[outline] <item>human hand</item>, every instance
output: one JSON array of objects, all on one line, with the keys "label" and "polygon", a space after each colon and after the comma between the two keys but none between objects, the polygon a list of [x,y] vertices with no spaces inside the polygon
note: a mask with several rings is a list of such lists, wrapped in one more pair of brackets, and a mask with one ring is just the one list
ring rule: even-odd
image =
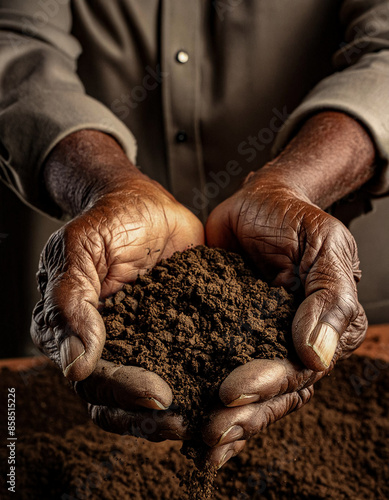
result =
[{"label": "human hand", "polygon": [[[152,440],[181,439],[186,433],[181,418],[166,410],[172,402],[172,392],[168,384],[155,374],[138,367],[117,366],[100,359],[105,340],[104,323],[98,311],[99,301],[115,293],[129,282],[178,250],[203,243],[203,227],[198,219],[158,184],[141,174],[135,174],[129,179],[122,177],[119,183],[111,182],[99,188],[98,195],[90,197],[86,209],[51,236],[42,253],[37,276],[41,298],[34,310],[31,331],[34,343],[62,369],[66,377],[75,382],[76,392],[89,403],[90,413],[94,421],[105,429],[120,433],[132,433]],[[145,426],[144,422],[151,418],[153,423]],[[117,144],[109,144],[116,150]]]},{"label": "human hand", "polygon": [[284,360],[256,360],[235,369],[221,385],[219,393],[224,407],[214,412],[204,432],[204,440],[214,448],[210,456],[211,461],[219,464],[242,449],[245,440],[292,411],[304,405],[313,394],[313,384],[331,370],[337,360],[349,356],[364,339],[367,326],[366,316],[358,301],[356,285],[360,278],[359,263],[355,241],[343,224],[314,205],[296,185],[289,186],[268,169],[251,175],[241,189],[212,212],[205,228],[208,245],[225,248],[248,255],[256,265],[262,275],[271,285],[295,290],[300,284],[306,297],[297,310],[292,327],[293,342],[301,363]]}]

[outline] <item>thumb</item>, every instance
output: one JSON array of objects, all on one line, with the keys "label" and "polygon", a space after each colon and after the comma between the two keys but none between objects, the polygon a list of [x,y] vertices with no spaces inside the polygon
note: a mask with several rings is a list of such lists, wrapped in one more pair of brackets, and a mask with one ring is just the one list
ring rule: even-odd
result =
[{"label": "thumb", "polygon": [[42,253],[37,276],[41,295],[41,299],[34,309],[31,330],[31,334],[34,342],[38,347],[42,351],[61,367],[65,376],[74,381],[83,380],[91,374],[101,356],[105,340],[105,327],[102,318],[97,310],[101,286],[97,271],[90,255],[84,249],[65,241],[63,228],[52,235]]},{"label": "thumb", "polygon": [[340,339],[351,323],[358,316],[359,304],[355,297],[349,294],[337,292],[333,287],[329,289],[321,289],[308,296],[302,303],[296,313],[292,327],[293,340],[296,351],[300,359],[307,368],[318,372],[328,369],[334,357]]},{"label": "thumb", "polygon": [[76,381],[83,380],[91,374],[101,356],[105,340],[105,328],[103,320],[97,309],[98,303],[98,296],[92,285],[86,277],[78,277],[76,280],[73,276],[67,279],[62,279],[53,286],[52,291],[48,295],[46,304],[48,316],[60,354],[60,360],[64,375],[71,380]]},{"label": "thumb", "polygon": [[292,327],[293,341],[298,355],[305,366],[314,371],[323,371],[329,368],[338,349],[339,353],[345,344],[344,339],[339,343],[343,335],[353,327],[353,323],[359,315],[360,305],[358,301],[356,284],[360,278],[359,262],[355,240],[342,224],[331,224],[324,231],[325,223],[321,225],[321,238],[318,231],[310,231],[315,235],[314,239],[307,244],[301,263],[301,269],[308,269],[305,279],[305,292],[306,298],[297,310]]}]

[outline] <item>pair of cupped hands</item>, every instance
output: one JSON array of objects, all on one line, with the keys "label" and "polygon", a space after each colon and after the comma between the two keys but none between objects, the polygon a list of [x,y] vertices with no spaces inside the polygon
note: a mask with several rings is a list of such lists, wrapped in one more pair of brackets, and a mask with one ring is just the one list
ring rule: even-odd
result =
[{"label": "pair of cupped hands", "polygon": [[[138,436],[154,441],[169,439],[180,440],[191,438],[181,417],[171,408],[174,389],[157,375],[137,366],[118,366],[101,359],[105,338],[105,328],[98,309],[100,302],[173,253],[201,244],[238,251],[250,257],[269,284],[303,292],[305,298],[297,310],[292,327],[293,342],[300,361],[258,359],[237,368],[221,384],[215,407],[202,431],[203,440],[209,447],[209,461],[219,467],[243,449],[246,440],[309,401],[313,394],[313,384],[331,371],[336,361],[349,355],[363,340],[367,324],[364,312],[358,301],[356,286],[360,273],[355,241],[345,226],[310,201],[302,188],[290,185],[269,165],[250,175],[238,191],[212,211],[205,225],[161,186],[136,170],[113,139],[106,136],[104,149],[98,152],[96,174],[110,171],[95,190],[89,187],[94,185],[93,175],[84,183],[59,195],[61,182],[51,180],[53,199],[57,194],[59,206],[72,205],[71,197],[80,199],[68,210],[74,218],[52,235],[42,253],[38,273],[38,282],[41,298],[34,310],[31,331],[35,344],[61,368],[81,398],[87,401],[93,421],[107,431]],[[49,177],[58,178],[63,162],[73,163],[70,168],[83,168],[68,153],[73,146],[70,139],[51,155]],[[93,145],[85,148],[87,156],[93,154]]]}]

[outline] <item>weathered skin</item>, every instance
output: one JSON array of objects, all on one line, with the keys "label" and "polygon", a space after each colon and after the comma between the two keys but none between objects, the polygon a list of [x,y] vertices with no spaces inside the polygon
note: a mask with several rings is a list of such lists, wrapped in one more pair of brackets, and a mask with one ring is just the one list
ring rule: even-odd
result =
[{"label": "weathered skin", "polygon": [[[158,425],[143,430],[140,425],[146,414],[141,411],[128,413],[128,410],[146,408],[160,410],[169,407],[172,401],[172,390],[160,377],[141,368],[125,367],[118,369],[105,362],[99,361],[105,340],[105,328],[97,308],[100,300],[120,290],[125,283],[135,279],[139,272],[144,272],[176,251],[205,242],[202,223],[158,184],[140,173],[127,159],[121,149],[112,138],[98,132],[84,131],[64,139],[51,156],[46,171],[49,185],[57,192],[60,206],[67,212],[77,216],[51,236],[41,255],[38,276],[39,287],[42,297],[34,310],[31,331],[33,339],[37,346],[63,369],[69,379],[74,381],[87,380],[77,389],[83,397],[93,404],[90,408],[91,415],[97,423],[121,433],[130,430],[150,439],[182,438],[184,431],[180,420],[167,412],[158,416]],[[75,183],[72,176],[80,170],[84,172],[83,182]],[[70,335],[73,344],[71,350],[64,342]],[[82,355],[68,368],[69,361],[77,356]],[[67,176],[60,174],[65,164],[67,171]],[[110,178],[113,167],[117,177]],[[69,148],[73,155],[69,165]],[[72,195],[68,197],[70,189],[74,188]],[[65,176],[70,185],[66,187]]]},{"label": "weathered skin", "polygon": [[[205,228],[208,245],[242,250],[251,257],[270,282],[291,289],[302,288],[306,298],[299,308],[293,323],[294,344],[302,364],[296,365],[287,360],[257,360],[235,370],[220,386],[221,404],[203,433],[205,442],[211,446],[210,460],[219,466],[243,448],[246,439],[307,402],[313,393],[313,383],[330,371],[337,360],[348,356],[363,340],[367,326],[366,317],[357,299],[356,282],[360,279],[359,263],[355,241],[346,228],[322,209],[359,187],[373,176],[375,149],[367,133],[355,120],[340,113],[323,112],[308,120],[296,137],[278,158],[249,177],[239,191],[212,212]],[[76,391],[90,403],[91,417],[103,428],[121,433],[137,433],[153,440],[182,438],[187,436],[181,420],[170,411],[149,412],[168,407],[173,399],[171,389],[156,375],[137,367],[117,368],[99,360],[105,340],[104,326],[97,309],[99,300],[112,294],[162,258],[204,241],[204,229],[200,221],[159,185],[142,174],[130,163],[117,143],[107,135],[93,131],[80,131],[66,138],[54,149],[45,166],[45,184],[52,201],[73,219],[51,237],[42,254],[38,276],[42,298],[35,308],[31,334],[39,348],[60,365],[69,379],[76,381]],[[321,344],[321,356],[313,348],[311,334],[317,324],[326,326],[330,342]],[[145,419],[153,423],[146,431]]]}]

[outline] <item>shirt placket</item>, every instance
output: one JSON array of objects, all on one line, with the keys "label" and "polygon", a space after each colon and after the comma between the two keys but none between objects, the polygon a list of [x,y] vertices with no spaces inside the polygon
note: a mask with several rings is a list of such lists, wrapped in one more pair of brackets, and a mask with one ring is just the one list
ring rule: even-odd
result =
[{"label": "shirt placket", "polygon": [[170,190],[180,202],[192,210],[203,219],[206,215],[203,210],[196,210],[193,205],[193,200],[197,192],[202,192],[204,185],[204,176],[200,132],[199,113],[200,109],[201,47],[200,31],[201,13],[201,2],[195,1],[173,0],[163,0],[161,14],[162,18],[161,41],[161,61],[164,78],[162,82],[162,91],[165,133]]}]

